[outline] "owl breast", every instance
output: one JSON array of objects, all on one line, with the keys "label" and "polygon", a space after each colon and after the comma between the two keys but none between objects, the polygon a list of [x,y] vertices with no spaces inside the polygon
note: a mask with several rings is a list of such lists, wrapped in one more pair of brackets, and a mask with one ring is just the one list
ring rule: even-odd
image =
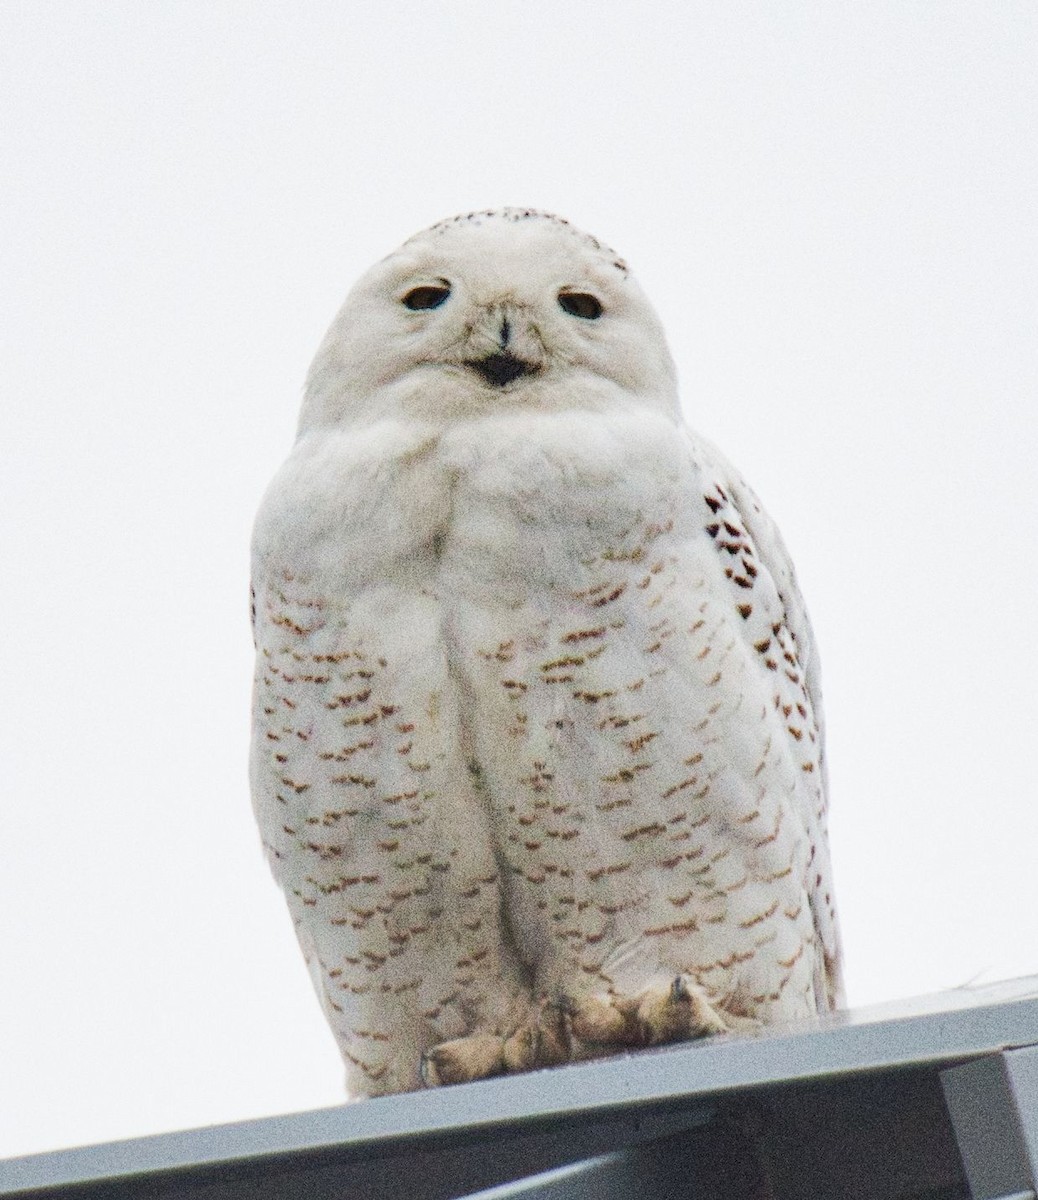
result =
[{"label": "owl breast", "polygon": [[257,811],[273,866],[287,893],[328,1017],[358,1072],[390,1071],[377,1053],[362,1054],[367,1034],[393,1042],[408,1077],[362,1080],[366,1091],[414,1086],[413,1067],[425,1045],[504,1019],[531,996],[633,994],[682,973],[733,1013],[768,1019],[807,1015],[827,1004],[811,907],[812,853],[823,811],[816,720],[784,622],[782,600],[705,453],[665,417],[638,414],[507,414],[441,428],[382,424],[360,433],[310,434],[277,477],[256,525],[258,662],[253,772]]},{"label": "owl breast", "polygon": [[[644,416],[590,421],[571,414],[539,423],[499,421],[491,437],[461,430],[440,447],[455,481],[438,579],[444,606],[444,635],[466,722],[467,744],[491,818],[513,936],[542,993],[577,976],[592,990],[631,990],[666,972],[689,971],[713,993],[753,1015],[804,1015],[816,1011],[818,983],[809,903],[809,847],[804,814],[820,808],[819,753],[814,715],[793,653],[783,660],[784,613],[777,589],[734,511],[719,530],[716,472],[668,420]],[[772,655],[760,652],[766,631]]]}]

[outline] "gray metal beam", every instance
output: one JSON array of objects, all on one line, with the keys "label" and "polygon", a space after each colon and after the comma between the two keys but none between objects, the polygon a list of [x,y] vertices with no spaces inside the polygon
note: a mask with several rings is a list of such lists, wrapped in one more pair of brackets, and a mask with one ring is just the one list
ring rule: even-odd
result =
[{"label": "gray metal beam", "polygon": [[941,1081],[973,1200],[1034,1200],[1038,1187],[1038,1048],[1032,1046],[990,1055],[941,1072]]},{"label": "gray metal beam", "polygon": [[642,1200],[660,1200],[659,1192],[646,1188],[645,1180],[638,1174],[639,1166],[632,1151],[618,1151],[530,1177],[526,1179],[470,1194],[465,1200],[629,1200],[633,1195]]},{"label": "gray metal beam", "polygon": [[[698,1135],[697,1127],[749,1099],[762,1106],[770,1123],[762,1138],[780,1158],[804,1146],[829,1172],[840,1168],[818,1138],[829,1107],[852,1130],[864,1120],[880,1131],[891,1107],[903,1102],[930,1122],[946,1120],[935,1077],[938,1069],[1038,1042],[1038,978],[834,1016],[824,1022],[767,1031],[759,1037],[709,1040],[508,1078],[215,1128],[196,1130],[0,1162],[0,1195],[88,1196],[96,1185],[105,1196],[218,1198],[305,1195],[313,1200],[344,1196],[349,1179],[352,1196],[398,1196],[442,1200],[651,1140],[658,1155],[666,1138],[681,1137],[679,1157],[708,1159],[717,1134]],[[940,1196],[966,1196],[952,1140],[953,1163]],[[772,1165],[772,1177],[785,1179],[775,1196],[800,1197],[798,1177]],[[947,1148],[939,1138],[926,1153],[943,1163]],[[869,1079],[882,1081],[882,1102],[870,1100]],[[906,1144],[905,1163],[915,1152]]]}]

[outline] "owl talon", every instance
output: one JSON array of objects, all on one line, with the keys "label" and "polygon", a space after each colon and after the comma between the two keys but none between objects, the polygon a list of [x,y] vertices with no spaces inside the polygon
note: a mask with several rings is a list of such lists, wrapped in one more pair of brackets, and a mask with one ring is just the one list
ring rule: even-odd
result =
[{"label": "owl talon", "polygon": [[677,975],[665,988],[657,985],[646,989],[638,999],[637,1019],[642,1032],[642,1045],[653,1045],[696,1038],[728,1031],[731,1025],[712,1005],[699,985],[685,975]]}]

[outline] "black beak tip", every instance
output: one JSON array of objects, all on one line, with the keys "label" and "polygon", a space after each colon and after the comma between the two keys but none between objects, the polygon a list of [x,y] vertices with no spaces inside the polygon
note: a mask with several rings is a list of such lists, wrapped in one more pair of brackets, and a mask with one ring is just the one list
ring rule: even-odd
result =
[{"label": "black beak tip", "polygon": [[532,374],[537,370],[536,366],[507,353],[497,353],[482,359],[469,361],[466,365],[476,371],[487,382],[498,387],[503,387],[523,375]]}]

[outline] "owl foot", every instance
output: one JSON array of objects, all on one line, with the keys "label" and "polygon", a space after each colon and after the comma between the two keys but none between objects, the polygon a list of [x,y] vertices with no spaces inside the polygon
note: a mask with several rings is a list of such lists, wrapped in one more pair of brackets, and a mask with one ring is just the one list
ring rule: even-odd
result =
[{"label": "owl foot", "polygon": [[634,996],[611,995],[582,997],[569,1002],[567,1009],[571,1034],[593,1055],[599,1047],[616,1046],[642,1047],[697,1038],[728,1031],[742,1026],[742,1020],[722,1014],[714,1007],[698,984],[687,975],[677,975],[666,983],[655,984]]},{"label": "owl foot", "polygon": [[568,1062],[572,1058],[568,1022],[565,1013],[556,1005],[544,1004],[535,1018],[506,1035],[479,1033],[441,1043],[431,1048],[423,1055],[420,1068],[422,1081],[428,1087],[475,1081],[504,1073],[521,1072]]},{"label": "owl foot", "polygon": [[475,1034],[441,1043],[423,1053],[420,1068],[421,1078],[426,1087],[432,1087],[472,1081],[490,1077],[501,1073],[506,1069],[503,1054],[505,1041],[501,1036],[490,1034]]},{"label": "owl foot", "polygon": [[643,1032],[644,1044],[651,1045],[691,1039],[728,1031],[729,1025],[710,1003],[698,985],[686,975],[678,975],[667,985],[657,985],[646,990],[639,999],[637,1021]]}]

